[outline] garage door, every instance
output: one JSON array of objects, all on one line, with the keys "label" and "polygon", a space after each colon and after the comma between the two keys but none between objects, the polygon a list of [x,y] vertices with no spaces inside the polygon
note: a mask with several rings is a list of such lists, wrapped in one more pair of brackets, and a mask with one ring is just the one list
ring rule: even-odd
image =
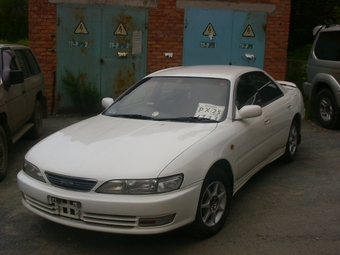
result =
[{"label": "garage door", "polygon": [[61,4],[57,6],[58,14],[57,47],[57,65],[58,93],[60,94],[59,109],[66,108],[72,105],[72,101],[63,87],[61,78],[66,72],[70,72],[81,79],[97,88],[102,98],[108,96],[115,98],[146,74],[146,42],[147,38],[145,25],[147,18],[147,10],[142,8],[129,8],[117,6],[100,6],[82,5],[81,7],[70,4]]},{"label": "garage door", "polygon": [[267,14],[264,12],[252,12],[228,10],[189,8],[185,10],[184,52],[183,53],[183,65],[218,64],[253,66],[263,68],[264,60],[265,38],[265,27]]}]

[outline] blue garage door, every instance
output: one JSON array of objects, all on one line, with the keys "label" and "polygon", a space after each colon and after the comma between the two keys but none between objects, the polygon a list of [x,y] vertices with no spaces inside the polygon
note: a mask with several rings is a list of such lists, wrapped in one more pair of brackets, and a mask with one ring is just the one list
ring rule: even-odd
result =
[{"label": "blue garage door", "polygon": [[226,49],[227,47],[231,48],[232,38],[232,11],[220,10],[189,8],[185,10],[185,21],[184,44],[183,65],[214,64],[229,64],[231,57],[231,51]]},{"label": "blue garage door", "polygon": [[97,88],[102,97],[109,96],[115,98],[134,83],[146,75],[146,42],[147,38],[145,25],[147,18],[147,9],[137,8],[128,8],[117,6],[99,6],[83,5],[81,7],[70,4],[61,4],[57,6],[58,14],[57,47],[57,71],[58,93],[61,95],[59,103],[59,109],[67,108],[72,106],[71,99],[63,88],[61,78],[67,71],[84,80],[87,84],[91,84]]},{"label": "blue garage door", "polygon": [[184,50],[183,55],[183,65],[220,64],[236,65],[253,66],[263,68],[264,60],[265,38],[265,28],[267,15],[263,12],[252,12],[225,10],[209,9],[187,8],[185,12]]}]

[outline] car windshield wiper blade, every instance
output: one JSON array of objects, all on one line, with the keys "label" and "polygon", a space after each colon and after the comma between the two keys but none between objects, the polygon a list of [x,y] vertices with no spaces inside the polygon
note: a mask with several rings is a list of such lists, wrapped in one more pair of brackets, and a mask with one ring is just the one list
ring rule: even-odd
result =
[{"label": "car windshield wiper blade", "polygon": [[158,118],[153,120],[162,121],[170,121],[187,122],[206,123],[218,123],[219,121],[208,118],[196,117],[180,117],[176,118]]},{"label": "car windshield wiper blade", "polygon": [[149,120],[153,120],[155,119],[151,117],[138,114],[114,114],[110,116],[114,117],[118,117],[127,118],[138,119]]},{"label": "car windshield wiper blade", "polygon": [[113,114],[112,117],[118,117],[136,119],[150,120],[161,121],[168,121],[187,122],[206,123],[218,123],[219,121],[207,118],[201,117],[187,117],[169,118],[153,118],[148,116],[137,114]]}]

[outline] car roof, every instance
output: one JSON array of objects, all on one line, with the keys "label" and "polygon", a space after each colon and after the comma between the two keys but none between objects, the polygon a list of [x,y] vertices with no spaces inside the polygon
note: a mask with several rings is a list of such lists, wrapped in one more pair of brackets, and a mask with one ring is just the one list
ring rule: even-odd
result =
[{"label": "car roof", "polygon": [[13,44],[0,44],[0,48],[6,48],[17,49],[22,48],[20,49],[26,48],[30,48],[28,47],[23,45]]},{"label": "car roof", "polygon": [[314,36],[320,32],[337,31],[339,31],[340,29],[340,24],[334,24],[332,25],[322,25],[316,26],[313,30],[313,34]]},{"label": "car roof", "polygon": [[230,65],[199,65],[195,66],[182,66],[165,69],[155,72],[146,77],[158,77],[162,76],[181,77],[188,77],[219,78],[231,80],[235,80],[241,75],[247,72],[257,71],[264,72],[261,69],[253,67],[242,66]]}]

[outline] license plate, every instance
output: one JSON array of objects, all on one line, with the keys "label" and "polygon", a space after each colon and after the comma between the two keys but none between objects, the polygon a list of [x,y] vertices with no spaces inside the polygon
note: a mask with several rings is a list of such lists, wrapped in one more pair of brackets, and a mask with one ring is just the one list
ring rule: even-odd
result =
[{"label": "license plate", "polygon": [[70,218],[75,219],[80,219],[81,211],[81,203],[76,201],[72,201],[56,198],[52,198],[52,203],[57,207],[58,213],[59,215]]}]

